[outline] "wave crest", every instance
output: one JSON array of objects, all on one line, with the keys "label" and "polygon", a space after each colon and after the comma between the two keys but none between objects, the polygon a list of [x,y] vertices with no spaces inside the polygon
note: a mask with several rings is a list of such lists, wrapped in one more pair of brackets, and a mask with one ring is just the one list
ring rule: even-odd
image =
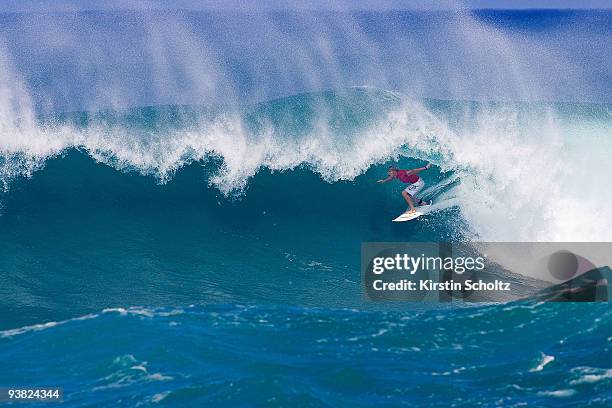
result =
[{"label": "wave crest", "polygon": [[[440,200],[461,210],[461,215],[469,224],[474,238],[486,240],[530,241],[549,240],[581,241],[610,239],[609,230],[600,219],[612,220],[612,211],[601,206],[601,187],[611,173],[610,162],[611,142],[601,137],[612,130],[607,107],[603,105],[564,107],[540,104],[493,104],[412,100],[395,93],[371,88],[351,88],[346,90],[300,94],[243,108],[213,108],[178,106],[136,108],[124,111],[82,112],[31,121],[13,121],[12,127],[4,125],[0,139],[0,175],[5,186],[17,176],[31,176],[46,160],[72,148],[84,151],[97,161],[125,171],[135,171],[157,177],[160,183],[168,182],[177,170],[193,162],[215,162],[217,170],[208,175],[208,181],[226,196],[245,193],[250,179],[263,168],[274,172],[306,167],[328,182],[353,180],[374,166],[410,157],[430,161],[452,176],[450,181],[440,182]],[[585,156],[593,161],[586,167]]]}]

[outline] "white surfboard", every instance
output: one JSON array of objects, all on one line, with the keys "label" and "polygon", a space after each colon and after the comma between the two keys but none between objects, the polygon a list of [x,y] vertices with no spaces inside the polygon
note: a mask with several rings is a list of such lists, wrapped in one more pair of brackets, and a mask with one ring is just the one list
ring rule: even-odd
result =
[{"label": "white surfboard", "polygon": [[424,214],[416,210],[416,212],[412,213],[404,213],[392,220],[394,222],[403,222],[415,219]]},{"label": "white surfboard", "polygon": [[412,213],[404,213],[392,220],[394,222],[403,222],[412,220],[417,218],[427,213],[431,207],[431,203],[426,205],[420,206],[416,212]]}]

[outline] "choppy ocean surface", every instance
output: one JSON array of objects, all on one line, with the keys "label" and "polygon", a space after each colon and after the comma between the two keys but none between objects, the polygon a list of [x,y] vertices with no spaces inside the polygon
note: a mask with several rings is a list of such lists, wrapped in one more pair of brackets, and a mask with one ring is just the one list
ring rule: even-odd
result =
[{"label": "choppy ocean surface", "polygon": [[19,372],[19,382],[30,384],[62,384],[65,401],[71,406],[204,406],[228,404],[232,406],[399,406],[581,406],[604,407],[610,405],[612,315],[608,304],[547,304],[523,303],[421,312],[371,312],[317,308],[249,306],[239,304],[152,309],[148,308],[109,309],[68,320],[0,332],[0,353],[3,363],[0,379],[4,384],[12,384]]},{"label": "choppy ocean surface", "polygon": [[[450,97],[433,99],[369,80],[364,65],[393,77],[390,50],[379,48],[381,66],[360,54],[358,62],[334,48],[349,34],[326,30],[318,51],[340,52],[335,69],[325,55],[296,54],[296,58],[328,61],[325,77],[292,82],[295,72],[279,72],[240,62],[253,56],[254,50],[238,52],[230,34],[214,37],[202,27],[219,17],[205,17],[197,34],[185,31],[183,38],[219,44],[235,59],[235,100],[189,102],[169,95],[152,99],[153,88],[174,89],[164,65],[147,66],[162,77],[123,106],[109,108],[108,93],[141,83],[130,77],[122,84],[107,79],[102,71],[80,71],[68,63],[70,52],[95,27],[84,23],[106,21],[101,37],[121,35],[137,17],[90,13],[66,17],[67,32],[44,34],[55,54],[46,63],[44,51],[25,53],[40,33],[17,36],[17,27],[47,27],[37,15],[2,15],[1,37],[15,40],[0,48],[2,70],[0,108],[0,386],[63,386],[65,406],[288,406],[547,406],[610,406],[612,320],[609,304],[548,304],[531,301],[475,306],[373,303],[363,296],[360,272],[360,244],[369,241],[612,241],[609,181],[612,174],[612,109],[609,99],[609,68],[599,60],[610,45],[600,41],[610,30],[610,12],[485,13],[461,24],[454,20],[432,39],[455,38],[446,51],[469,42],[456,28],[469,23],[473,39],[494,38],[486,50],[510,44],[515,56],[540,55],[545,61],[557,61],[559,78],[576,80],[563,87],[531,62],[528,89],[472,102],[473,83],[457,84],[458,73],[439,73],[446,92],[423,76],[420,91]],[[488,92],[523,83],[519,57],[513,72],[487,72],[488,59],[477,59],[480,42],[449,63],[445,53],[423,49],[419,39],[448,18],[439,16],[400,15],[362,15],[356,20],[371,43],[405,44],[398,54],[431,55],[432,61],[410,61],[409,72],[421,65],[441,67],[475,60],[472,78]],[[422,174],[426,184],[422,196],[435,200],[431,213],[414,222],[396,224],[389,221],[405,210],[400,184],[376,184],[391,163],[407,169],[428,162],[435,166]],[[167,51],[166,61],[181,57],[162,46],[175,31],[147,37],[137,30],[135,42],[148,40]],[[78,81],[103,81],[97,89],[103,108],[88,106],[96,97]],[[253,87],[253,83],[266,82],[283,88],[274,96]],[[286,17],[292,28],[314,35],[297,16]],[[342,73],[351,67],[364,86],[357,86]],[[544,82],[545,98],[536,101],[535,84]],[[578,52],[569,67],[562,49]],[[124,59],[139,73],[132,51]],[[386,20],[405,30],[392,35]],[[77,103],[53,109],[57,100]],[[175,81],[188,84],[188,70]],[[277,14],[268,23],[285,21]],[[199,16],[178,16],[192,22]],[[31,18],[43,25],[25,24]]]}]

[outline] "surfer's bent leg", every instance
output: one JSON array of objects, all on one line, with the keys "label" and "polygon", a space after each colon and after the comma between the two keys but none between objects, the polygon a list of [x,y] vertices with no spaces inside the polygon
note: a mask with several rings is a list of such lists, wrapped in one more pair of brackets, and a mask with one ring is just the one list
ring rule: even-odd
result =
[{"label": "surfer's bent leg", "polygon": [[416,211],[413,203],[411,195],[406,191],[402,191],[402,195],[408,204],[410,209],[409,212],[413,212]]},{"label": "surfer's bent leg", "polygon": [[413,199],[417,200],[418,205],[422,205],[424,202],[423,200],[416,198],[416,194],[424,187],[424,183],[422,179],[419,179],[417,182],[409,185],[403,190],[402,194],[409,206],[409,212],[415,212],[416,210],[414,206]]}]

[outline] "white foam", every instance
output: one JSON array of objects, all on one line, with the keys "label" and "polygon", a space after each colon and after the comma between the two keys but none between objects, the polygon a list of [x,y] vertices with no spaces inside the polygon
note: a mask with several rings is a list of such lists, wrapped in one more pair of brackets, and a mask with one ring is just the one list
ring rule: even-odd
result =
[{"label": "white foam", "polygon": [[137,316],[145,318],[162,317],[169,317],[185,313],[183,309],[159,309],[140,307],[129,307],[127,308],[111,308],[103,309],[101,313],[92,313],[61,321],[54,321],[31,325],[18,328],[0,331],[0,338],[8,338],[30,332],[46,330],[72,322],[93,319],[105,314],[117,313],[122,316]]},{"label": "white foam", "polygon": [[507,106],[465,112],[463,123],[446,127],[440,120],[433,138],[428,139],[417,133],[417,140],[408,140],[408,144],[424,158],[436,152],[442,158],[437,162],[443,169],[455,171],[460,182],[451,189],[453,199],[460,207],[462,216],[469,222],[474,238],[486,241],[609,241],[612,237],[612,210],[603,204],[608,201],[608,192],[603,188],[612,172],[612,142],[603,138],[612,131],[612,123],[569,124],[550,111],[531,115],[519,112],[517,108]]},{"label": "white foam", "polygon": [[538,392],[538,395],[543,396],[550,396],[558,398],[564,398],[572,396],[576,393],[576,390],[572,389],[559,389],[561,390],[543,391]]},{"label": "white foam", "polygon": [[[37,125],[26,93],[21,87],[6,85],[20,83],[6,62],[1,68],[7,68],[0,80],[0,87],[5,91],[0,101],[0,178],[5,184],[17,176],[30,176],[48,160],[69,148],[81,149],[95,159],[119,169],[132,169],[157,176],[162,183],[170,179],[177,170],[190,163],[216,157],[223,162],[219,172],[210,177],[209,182],[226,195],[244,191],[250,178],[263,168],[280,171],[307,166],[327,181],[352,180],[374,165],[406,156],[432,160],[444,170],[453,170],[459,180],[446,194],[452,198],[447,205],[457,205],[469,225],[472,238],[489,241],[612,241],[612,207],[605,205],[612,198],[605,188],[612,173],[612,139],[606,138],[612,131],[612,122],[566,123],[550,111],[532,115],[521,114],[516,107],[502,106],[476,110],[467,109],[461,122],[450,125],[445,118],[434,115],[417,102],[408,100],[362,129],[356,130],[346,137],[340,137],[323,106],[317,113],[318,121],[311,131],[299,137],[285,134],[269,125],[257,134],[248,131],[238,114],[227,113],[187,129],[164,132],[138,131],[121,126],[97,125],[82,128],[66,125]],[[387,97],[398,99],[397,95],[388,92]]]},{"label": "white foam", "polygon": [[8,338],[27,333],[45,330],[52,328],[72,322],[77,321],[87,320],[95,318],[99,316],[98,314],[87,314],[82,316],[74,318],[61,321],[55,321],[47,322],[39,324],[31,325],[18,328],[0,331],[0,338]]},{"label": "white foam", "polygon": [[167,391],[163,392],[154,394],[151,398],[151,402],[156,403],[158,403],[165,399],[171,393],[170,391]]},{"label": "white foam", "polygon": [[147,361],[140,361],[133,355],[129,354],[115,358],[113,362],[113,368],[117,368],[113,372],[103,377],[97,381],[103,385],[96,386],[91,389],[94,391],[119,388],[130,386],[137,383],[164,381],[170,381],[174,378],[160,373],[149,373]]},{"label": "white foam", "polygon": [[605,380],[612,378],[612,369],[597,368],[591,367],[578,367],[572,370],[573,373],[576,373],[580,376],[569,383],[573,385],[589,383],[593,383]]},{"label": "white foam", "polygon": [[531,371],[529,372],[538,372],[543,370],[545,366],[555,360],[555,356],[550,356],[543,353],[541,353],[541,355],[538,365],[529,370]]}]

